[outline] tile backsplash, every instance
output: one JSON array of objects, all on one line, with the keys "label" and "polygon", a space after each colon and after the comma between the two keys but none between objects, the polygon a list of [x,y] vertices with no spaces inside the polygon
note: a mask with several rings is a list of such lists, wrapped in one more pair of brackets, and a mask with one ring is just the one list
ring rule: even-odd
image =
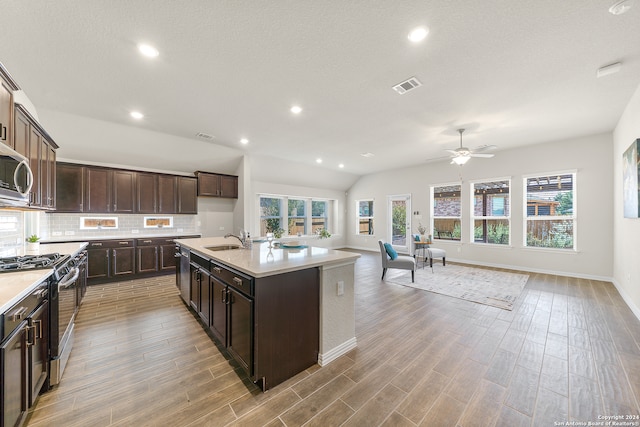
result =
[{"label": "tile backsplash", "polygon": [[[173,215],[173,227],[149,228],[144,228],[144,219],[150,215],[137,214],[117,215],[118,229],[81,229],[81,218],[91,217],[87,214],[57,214],[53,213],[49,214],[40,213],[40,232],[44,240],[73,240],[79,238],[119,238],[126,236],[136,237],[138,235],[148,236],[174,234],[179,235],[200,234],[196,215]],[[104,217],[104,215],[96,215],[96,217]]]}]

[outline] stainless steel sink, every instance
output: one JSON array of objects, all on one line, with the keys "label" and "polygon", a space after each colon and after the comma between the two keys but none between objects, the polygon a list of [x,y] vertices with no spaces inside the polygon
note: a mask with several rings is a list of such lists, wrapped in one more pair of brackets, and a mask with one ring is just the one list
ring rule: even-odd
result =
[{"label": "stainless steel sink", "polygon": [[235,245],[218,245],[214,246],[209,246],[204,248],[211,251],[221,251],[226,250],[241,249],[241,246]]}]

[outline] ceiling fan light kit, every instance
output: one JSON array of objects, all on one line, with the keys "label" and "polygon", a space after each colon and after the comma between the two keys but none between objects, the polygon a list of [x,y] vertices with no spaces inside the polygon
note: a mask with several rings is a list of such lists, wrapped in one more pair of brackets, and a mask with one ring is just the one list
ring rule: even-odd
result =
[{"label": "ceiling fan light kit", "polygon": [[[466,129],[458,129],[460,136],[460,147],[454,150],[445,150],[452,154],[452,159],[451,164],[456,164],[461,166],[465,164],[472,157],[490,158],[494,156],[494,154],[484,154],[477,153],[462,145],[462,135]],[[495,148],[495,146],[485,146],[476,150],[486,150]]]}]

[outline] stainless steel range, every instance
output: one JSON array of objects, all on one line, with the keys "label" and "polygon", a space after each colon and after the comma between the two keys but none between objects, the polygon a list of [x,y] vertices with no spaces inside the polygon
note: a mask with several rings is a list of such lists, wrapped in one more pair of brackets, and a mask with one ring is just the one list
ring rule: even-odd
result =
[{"label": "stainless steel range", "polygon": [[0,272],[11,272],[21,270],[36,269],[51,268],[56,265],[61,261],[64,261],[64,257],[70,257],[68,256],[63,256],[58,253],[52,253],[48,254],[26,255],[0,258]]},{"label": "stainless steel range", "polygon": [[50,386],[59,384],[72,349],[74,340],[74,326],[75,316],[79,307],[81,295],[79,291],[86,283],[86,252],[82,252],[72,258],[68,257],[61,262],[56,262],[50,285],[51,305],[51,367],[49,383]]}]

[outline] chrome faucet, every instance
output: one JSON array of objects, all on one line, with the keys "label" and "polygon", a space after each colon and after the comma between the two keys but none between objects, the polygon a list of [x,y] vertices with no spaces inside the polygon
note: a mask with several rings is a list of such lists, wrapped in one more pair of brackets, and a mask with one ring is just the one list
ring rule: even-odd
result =
[{"label": "chrome faucet", "polygon": [[239,240],[243,247],[245,247],[245,239],[242,237],[240,237],[231,233],[229,233],[224,236],[225,239],[231,237],[233,237]]}]

